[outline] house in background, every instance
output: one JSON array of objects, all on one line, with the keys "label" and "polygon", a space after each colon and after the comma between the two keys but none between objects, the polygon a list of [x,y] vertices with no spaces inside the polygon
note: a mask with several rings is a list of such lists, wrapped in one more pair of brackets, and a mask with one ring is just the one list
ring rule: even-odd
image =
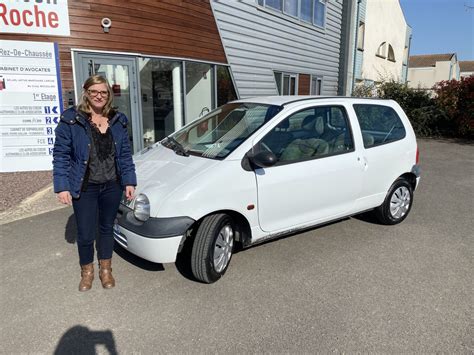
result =
[{"label": "house in background", "polygon": [[447,54],[434,54],[410,56],[408,70],[408,86],[412,88],[426,90],[431,90],[436,83],[445,80],[460,79],[460,66],[455,53],[449,53]]},{"label": "house in background", "polygon": [[356,18],[352,29],[355,34],[352,39],[352,47],[355,54],[353,59],[353,85],[370,85],[383,80],[393,80],[404,83],[407,79],[407,68],[412,30],[406,21],[399,0],[361,0],[356,2],[352,17]]},{"label": "house in background", "polygon": [[460,77],[468,77],[474,75],[474,61],[459,61],[460,71]]}]

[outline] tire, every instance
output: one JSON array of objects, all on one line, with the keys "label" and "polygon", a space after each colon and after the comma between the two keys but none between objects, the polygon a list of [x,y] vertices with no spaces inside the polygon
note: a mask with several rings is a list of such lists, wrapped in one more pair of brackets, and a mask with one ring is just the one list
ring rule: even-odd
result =
[{"label": "tire", "polygon": [[410,183],[406,180],[402,178],[398,178],[390,188],[386,197],[382,205],[375,209],[375,215],[380,223],[387,225],[394,225],[402,222],[408,215],[411,209],[413,201],[413,189]]},{"label": "tire", "polygon": [[193,274],[197,280],[207,283],[213,283],[220,279],[225,273],[229,265],[232,255],[234,244],[235,226],[231,217],[225,214],[214,214],[204,218],[196,233],[191,254],[191,266]]}]

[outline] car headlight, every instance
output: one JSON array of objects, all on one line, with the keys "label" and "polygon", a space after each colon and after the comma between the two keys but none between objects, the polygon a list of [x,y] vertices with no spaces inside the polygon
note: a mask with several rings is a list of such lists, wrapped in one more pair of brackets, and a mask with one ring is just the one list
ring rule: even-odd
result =
[{"label": "car headlight", "polygon": [[150,204],[148,199],[146,195],[142,194],[139,194],[136,199],[135,201],[134,210],[134,214],[135,218],[139,220],[144,222],[149,219],[150,215]]}]

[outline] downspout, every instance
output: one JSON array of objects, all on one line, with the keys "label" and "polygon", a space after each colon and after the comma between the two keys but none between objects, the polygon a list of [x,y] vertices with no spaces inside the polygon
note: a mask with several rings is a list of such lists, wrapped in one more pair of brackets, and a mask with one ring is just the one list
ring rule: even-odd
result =
[{"label": "downspout", "polygon": [[354,90],[356,77],[356,63],[358,46],[359,26],[360,8],[360,4],[362,0],[357,0],[357,5],[356,26],[355,36],[354,47],[354,54],[353,73],[351,89],[351,96]]}]

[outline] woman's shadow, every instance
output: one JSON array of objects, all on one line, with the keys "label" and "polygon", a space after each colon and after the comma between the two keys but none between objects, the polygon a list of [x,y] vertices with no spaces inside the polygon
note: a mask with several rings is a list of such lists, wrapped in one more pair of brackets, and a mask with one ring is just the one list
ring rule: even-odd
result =
[{"label": "woman's shadow", "polygon": [[[121,257],[121,258],[139,268],[150,271],[164,271],[164,268],[162,264],[154,263],[148,261],[144,259],[138,257],[130,253],[115,242],[114,249],[115,254]],[[71,244],[75,244],[77,240],[77,227],[75,218],[73,213],[68,219],[65,229],[65,239],[67,243]],[[96,241],[99,237],[97,229]]]},{"label": "woman's shadow", "polygon": [[93,331],[83,326],[74,326],[65,332],[59,341],[54,352],[54,355],[79,354],[97,354],[96,345],[103,345],[107,350],[110,355],[118,355],[116,348],[114,337],[112,331],[108,330],[102,331]]}]

